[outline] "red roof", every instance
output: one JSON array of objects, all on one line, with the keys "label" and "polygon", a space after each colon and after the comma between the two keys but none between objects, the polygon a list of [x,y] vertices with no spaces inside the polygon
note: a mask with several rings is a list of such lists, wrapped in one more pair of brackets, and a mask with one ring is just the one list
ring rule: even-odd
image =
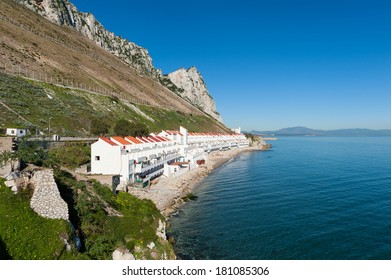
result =
[{"label": "red roof", "polygon": [[167,141],[168,141],[168,140],[160,136],[153,136],[156,138],[164,142]]},{"label": "red roof", "polygon": [[146,140],[141,137],[136,137],[136,139],[140,141],[142,143],[148,143],[150,142]]},{"label": "red roof", "polygon": [[155,142],[161,142],[163,141],[159,139],[155,136],[149,136],[148,138],[153,140]]},{"label": "red roof", "polygon": [[98,139],[100,139],[109,144],[112,146],[119,146],[108,138],[106,137],[101,137]]},{"label": "red roof", "polygon": [[130,136],[126,136],[128,137],[125,137],[125,139],[135,144],[141,144],[144,143],[134,137]]},{"label": "red roof", "polygon": [[182,136],[184,136],[178,131],[166,130],[164,131],[170,135],[177,135],[175,134]]},{"label": "red roof", "polygon": [[143,140],[147,143],[154,143],[154,141],[151,141],[153,140],[146,138],[148,137],[139,137],[143,139],[141,140]]},{"label": "red roof", "polygon": [[170,142],[168,141],[172,141],[171,140],[165,137],[161,136],[158,136],[163,139],[165,139],[163,140]]},{"label": "red roof", "polygon": [[121,144],[122,145],[128,145],[133,144],[123,138],[118,136],[114,136],[116,137],[111,137],[112,139],[113,140]]}]

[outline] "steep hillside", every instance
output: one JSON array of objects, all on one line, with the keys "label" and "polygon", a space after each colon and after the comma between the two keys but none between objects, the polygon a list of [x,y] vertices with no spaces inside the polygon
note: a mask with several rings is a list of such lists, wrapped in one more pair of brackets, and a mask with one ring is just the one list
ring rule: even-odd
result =
[{"label": "steep hillside", "polygon": [[59,25],[67,26],[81,33],[100,46],[118,57],[139,71],[139,72],[151,77],[157,79],[161,76],[161,72],[154,67],[152,63],[152,59],[149,55],[147,50],[137,45],[106,30],[96,18],[90,13],[83,13],[78,11],[78,10],[73,4],[66,0],[14,0],[44,17],[50,21]]},{"label": "steep hillside", "polygon": [[164,129],[177,129],[181,125],[192,131],[217,131],[222,132],[228,130],[222,124],[208,116],[187,114],[174,110],[169,110],[163,108],[130,103],[108,96],[96,94],[81,90],[66,88],[0,73],[0,127],[20,126],[40,129],[44,133],[48,132],[50,119],[51,132],[65,136],[88,136],[93,128],[91,125],[96,121],[104,123],[113,128],[116,121],[120,119],[126,119],[133,122],[141,122],[146,124],[150,131],[158,132]]},{"label": "steep hillside", "polygon": [[221,118],[216,111],[216,107],[211,97],[201,76],[195,68],[191,68],[184,72],[188,75],[184,80],[182,68],[166,76],[162,76],[161,70],[157,69],[153,66],[152,59],[146,49],[118,36],[111,32],[105,29],[102,25],[92,14],[80,12],[74,5],[67,0],[13,0],[35,12],[52,22],[59,25],[68,27],[82,34],[101,47],[117,57],[135,69],[140,73],[154,79],[171,90],[171,82],[184,91],[180,91],[174,90],[178,95],[219,121],[222,122]]},{"label": "steep hillside", "polygon": [[[140,73],[117,57],[102,48],[86,37],[70,28],[62,27],[47,20],[11,0],[2,0],[0,4],[0,33],[2,34],[0,44],[0,71],[8,75],[2,75],[1,86],[3,90],[1,100],[8,109],[0,111],[0,125],[15,125],[21,122],[29,122],[43,130],[48,127],[48,120],[50,115],[56,132],[71,135],[81,132],[87,134],[90,119],[106,117],[105,121],[111,123],[121,116],[131,120],[139,118],[144,119],[152,131],[157,131],[164,128],[177,128],[181,123],[193,125],[193,130],[202,131],[210,130],[215,131],[226,131],[226,127],[213,121],[201,111],[153,79]],[[56,102],[48,103],[51,99],[43,99],[43,106],[33,97],[32,93],[46,96],[47,91],[57,93],[64,93],[62,103]],[[153,115],[152,120],[136,112],[119,99],[137,105]],[[110,96],[115,98],[122,109],[107,107],[105,102],[101,103],[96,100],[111,100]],[[48,83],[28,82],[22,79],[16,79],[8,74],[24,76],[36,80],[45,81]],[[85,106],[83,101],[91,99],[94,95],[94,106]],[[104,98],[91,92],[97,92],[109,97]],[[60,86],[65,84],[70,89],[65,89]],[[72,106],[76,101],[80,106]],[[91,100],[86,103],[91,104]]]},{"label": "steep hillside", "polygon": [[0,30],[1,34],[0,53],[0,67],[11,72],[24,74],[41,80],[48,79],[58,82],[85,88],[93,89],[112,94],[124,99],[137,98],[155,106],[160,106],[166,108],[174,108],[183,112],[202,115],[202,112],[164,87],[160,83],[149,77],[143,75],[81,34],[69,28],[61,27],[46,20],[37,14],[10,0],[0,1]]}]

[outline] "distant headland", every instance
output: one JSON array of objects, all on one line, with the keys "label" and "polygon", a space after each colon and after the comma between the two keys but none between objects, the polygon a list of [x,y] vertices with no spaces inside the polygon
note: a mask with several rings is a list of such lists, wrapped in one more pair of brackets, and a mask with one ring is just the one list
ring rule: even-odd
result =
[{"label": "distant headland", "polygon": [[391,129],[386,129],[376,130],[359,128],[351,129],[326,130],[317,130],[301,126],[297,126],[295,127],[284,128],[279,130],[273,131],[260,131],[252,130],[251,133],[256,135],[267,136],[335,136],[346,137],[355,136],[359,137],[368,136],[391,136]]}]

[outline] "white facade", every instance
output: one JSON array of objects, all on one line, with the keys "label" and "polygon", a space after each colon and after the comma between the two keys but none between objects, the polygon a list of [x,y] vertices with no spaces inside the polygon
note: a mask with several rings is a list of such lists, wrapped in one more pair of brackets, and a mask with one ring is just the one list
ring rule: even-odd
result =
[{"label": "white facade", "polygon": [[27,129],[23,128],[7,128],[6,131],[6,135],[18,137],[22,137],[26,135],[27,135]]},{"label": "white facade", "polygon": [[153,179],[162,175],[169,177],[174,176],[198,167],[198,162],[206,159],[207,153],[218,150],[223,150],[248,146],[249,142],[243,134],[201,133],[189,133],[186,128],[181,127],[179,131],[163,131],[157,135],[153,134],[147,137],[121,137],[101,138],[91,146],[91,174],[120,175],[120,181],[122,186],[134,183],[144,186],[148,184]]},{"label": "white facade", "polygon": [[238,134],[241,134],[241,128],[239,127],[237,128],[230,129],[235,133]]},{"label": "white facade", "polygon": [[91,146],[91,170],[95,174],[116,175],[121,174],[122,168],[121,162],[120,151],[121,147],[117,145],[111,143],[110,139],[104,138],[99,138],[97,142],[93,143]]},{"label": "white facade", "polygon": [[149,137],[140,137],[136,138],[132,137],[121,137],[101,138],[95,143],[91,145],[91,173],[95,174],[114,175],[120,175],[121,185],[126,185],[132,183],[138,183],[142,184],[147,183],[152,179],[162,175],[164,171],[164,165],[177,161],[181,157],[179,153],[180,149],[179,144],[164,138],[151,136]]}]

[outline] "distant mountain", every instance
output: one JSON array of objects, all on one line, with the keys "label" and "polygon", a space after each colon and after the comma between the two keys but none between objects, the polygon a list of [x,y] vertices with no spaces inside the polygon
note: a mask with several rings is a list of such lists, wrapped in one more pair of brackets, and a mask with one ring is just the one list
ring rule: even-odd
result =
[{"label": "distant mountain", "polygon": [[271,135],[280,136],[391,136],[391,130],[389,129],[378,130],[364,129],[357,128],[355,129],[350,129],[328,130],[317,130],[299,126],[295,127],[285,128],[275,131],[260,131],[252,130],[251,132],[252,134],[269,136]]}]

